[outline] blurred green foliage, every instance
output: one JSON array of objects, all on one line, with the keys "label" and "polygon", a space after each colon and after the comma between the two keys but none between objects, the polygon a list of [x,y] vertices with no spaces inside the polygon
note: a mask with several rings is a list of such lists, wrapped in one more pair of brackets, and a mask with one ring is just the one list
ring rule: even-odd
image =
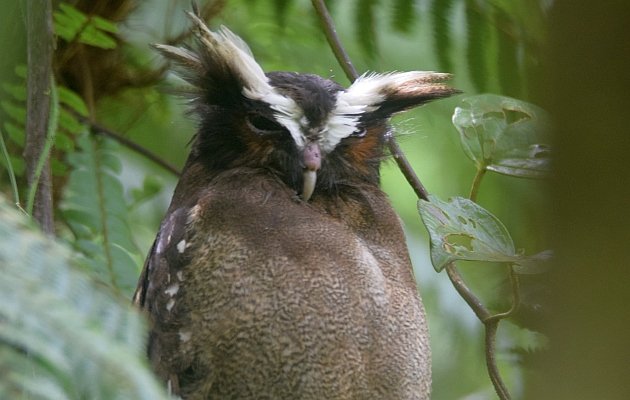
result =
[{"label": "blurred green foliage", "polygon": [[148,368],[144,350],[145,342],[145,329],[144,322],[137,310],[132,309],[129,303],[113,296],[109,289],[97,284],[89,275],[80,270],[81,264],[69,248],[44,236],[25,215],[9,204],[0,193],[0,330],[0,398],[5,399],[165,399],[169,398]]}]

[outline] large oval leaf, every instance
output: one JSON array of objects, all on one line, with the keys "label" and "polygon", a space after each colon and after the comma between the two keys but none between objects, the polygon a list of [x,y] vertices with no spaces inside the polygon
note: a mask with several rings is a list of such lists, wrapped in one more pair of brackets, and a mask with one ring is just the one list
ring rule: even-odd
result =
[{"label": "large oval leaf", "polygon": [[433,266],[439,272],[450,263],[458,260],[496,262],[503,262],[517,265],[515,272],[520,273],[533,273],[540,272],[540,266],[541,262],[547,261],[550,256],[550,252],[545,252],[532,256],[525,256],[516,250],[510,234],[499,219],[479,205],[470,200],[458,196],[447,201],[443,201],[430,194],[429,201],[420,200],[418,204],[420,214],[430,236],[430,253]]},{"label": "large oval leaf", "polygon": [[506,175],[528,178],[542,178],[548,176],[550,172],[551,153],[548,139],[550,123],[546,112],[537,106],[511,98],[496,95],[484,94],[463,99],[465,106],[456,108],[452,118],[453,123],[459,132],[462,145],[467,156],[476,163],[478,167]]}]

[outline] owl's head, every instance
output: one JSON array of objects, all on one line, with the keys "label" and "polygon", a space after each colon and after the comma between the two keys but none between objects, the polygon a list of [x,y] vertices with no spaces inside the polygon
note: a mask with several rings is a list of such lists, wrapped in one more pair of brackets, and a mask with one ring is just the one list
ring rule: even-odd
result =
[{"label": "owl's head", "polygon": [[223,26],[218,32],[212,32],[195,14],[189,14],[193,22],[193,29],[197,42],[194,49],[157,45],[156,49],[179,66],[179,75],[191,84],[192,103],[201,120],[200,129],[194,141],[191,156],[213,173],[240,167],[260,168],[274,174],[295,191],[306,201],[314,194],[338,193],[345,187],[361,184],[378,184],[380,163],[383,157],[383,145],[389,134],[389,118],[394,114],[438,98],[446,97],[458,92],[442,83],[449,78],[448,74],[418,71],[382,74],[364,74],[346,89],[333,81],[315,75],[287,72],[271,72],[266,74],[256,61],[246,43]]}]

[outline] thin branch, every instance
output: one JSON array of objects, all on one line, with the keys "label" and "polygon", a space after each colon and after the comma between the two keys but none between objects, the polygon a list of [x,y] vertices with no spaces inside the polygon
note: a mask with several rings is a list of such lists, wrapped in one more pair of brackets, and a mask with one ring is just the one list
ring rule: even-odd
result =
[{"label": "thin branch", "polygon": [[323,0],[312,0],[312,3],[315,10],[323,27],[326,38],[335,56],[348,79],[352,82],[358,78],[358,74],[340,40],[337,34],[334,22]]},{"label": "thin branch", "polygon": [[485,166],[479,166],[476,172],[471,188],[469,196],[469,199],[475,202],[476,202],[478,191],[482,180],[487,170]]},{"label": "thin branch", "polygon": [[27,67],[28,71],[27,96],[26,141],[24,151],[24,157],[26,162],[27,182],[34,194],[33,207],[33,217],[40,225],[43,231],[48,234],[54,234],[54,229],[51,168],[48,155],[44,155],[45,159],[40,173],[36,175],[37,165],[45,149],[50,105],[50,100],[48,94],[52,73],[52,55],[53,51],[52,30],[52,8],[50,0],[43,1],[27,1]]},{"label": "thin branch", "polygon": [[511,398],[506,386],[501,377],[496,361],[495,353],[496,335],[498,327],[499,319],[496,319],[484,322],[485,327],[486,363],[489,375],[498,397],[502,400],[510,400]]},{"label": "thin branch", "polygon": [[93,134],[104,136],[114,140],[124,146],[148,159],[177,176],[180,176],[180,170],[175,166],[144,147],[132,141],[120,134],[97,123],[89,120],[88,118],[81,116],[75,112],[72,113],[83,123],[89,125]]}]

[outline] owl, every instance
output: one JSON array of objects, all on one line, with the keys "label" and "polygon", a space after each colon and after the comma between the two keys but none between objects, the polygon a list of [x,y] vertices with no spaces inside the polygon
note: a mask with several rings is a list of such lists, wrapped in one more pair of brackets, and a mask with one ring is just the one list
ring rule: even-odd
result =
[{"label": "owl", "polygon": [[290,72],[264,72],[245,43],[226,28],[213,32],[197,16],[190,14],[196,45],[185,48],[157,45],[157,49],[176,66],[182,78],[189,83],[189,99],[200,124],[191,144],[191,151],[141,275],[133,301],[148,314],[150,321],[148,356],[154,370],[171,392],[185,399],[429,399],[431,379],[431,357],[425,312],[417,289],[401,224],[379,184],[379,168],[385,156],[384,145],[391,131],[387,121],[394,114],[456,92],[444,84],[446,73],[414,72],[363,75],[347,88],[320,76]]}]

